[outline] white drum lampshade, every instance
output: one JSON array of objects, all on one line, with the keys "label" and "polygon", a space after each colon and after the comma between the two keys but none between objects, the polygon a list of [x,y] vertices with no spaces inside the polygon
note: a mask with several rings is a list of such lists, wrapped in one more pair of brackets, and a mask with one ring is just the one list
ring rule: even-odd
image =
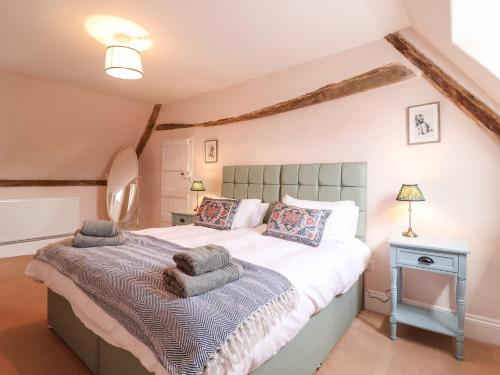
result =
[{"label": "white drum lampshade", "polygon": [[106,49],[105,72],[112,77],[122,79],[139,79],[143,78],[142,64],[141,62],[140,53],[136,50],[132,48],[124,46],[110,46]]}]

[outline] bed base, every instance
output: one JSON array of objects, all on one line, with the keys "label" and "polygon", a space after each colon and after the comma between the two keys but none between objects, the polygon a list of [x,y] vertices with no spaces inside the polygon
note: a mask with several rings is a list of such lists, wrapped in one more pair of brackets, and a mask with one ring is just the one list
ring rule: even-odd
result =
[{"label": "bed base", "polygon": [[[312,317],[299,334],[275,355],[250,374],[255,375],[298,375],[313,374],[349,326],[351,322],[362,308],[363,300],[363,275],[346,294],[335,297],[332,302],[319,313]],[[95,375],[145,375],[150,374],[131,353],[109,344],[84,326],[79,319],[75,316],[69,303],[65,298],[48,289],[48,324],[59,337],[72,349],[91,371]]]}]

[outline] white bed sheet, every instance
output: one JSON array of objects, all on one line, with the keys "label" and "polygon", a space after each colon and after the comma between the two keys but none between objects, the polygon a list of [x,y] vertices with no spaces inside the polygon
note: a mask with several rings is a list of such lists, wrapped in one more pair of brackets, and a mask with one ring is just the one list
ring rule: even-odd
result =
[{"label": "white bed sheet", "polygon": [[221,231],[199,226],[191,225],[176,227],[154,228],[143,230],[138,233],[156,237],[171,241],[187,247],[199,246],[210,243],[221,245],[228,249],[234,257],[258,265],[272,269],[286,276],[299,291],[308,297],[314,307],[310,314],[318,312],[323,308],[337,295],[346,292],[357,280],[366,267],[371,254],[366,244],[355,238],[345,244],[339,244],[334,241],[326,243],[322,242],[319,247],[315,248],[298,243],[261,235],[265,230],[266,224],[257,227],[241,229],[234,231]]},{"label": "white bed sheet", "polygon": [[[368,263],[371,252],[362,241],[355,239],[343,245],[335,243],[323,243],[316,248],[272,237],[260,235],[265,229],[265,225],[232,231],[221,231],[193,225],[182,226],[161,228],[152,228],[136,232],[174,242],[187,247],[199,246],[210,243],[222,245],[230,251],[233,257],[277,271],[287,277],[299,292],[300,302],[295,310],[291,311],[261,342],[248,352],[247,356],[236,361],[229,361],[217,372],[229,374],[244,374],[252,371],[274,355],[299,332],[311,316],[326,306],[336,295],[344,293],[356,282]],[[145,368],[158,375],[169,374],[156,359],[150,349],[125,330],[118,322],[106,313],[79,289],[73,282],[46,263],[33,260],[28,266],[26,274],[36,280],[42,281],[55,292],[66,298],[70,303],[75,313],[85,326],[111,344],[129,351],[139,359]]]}]

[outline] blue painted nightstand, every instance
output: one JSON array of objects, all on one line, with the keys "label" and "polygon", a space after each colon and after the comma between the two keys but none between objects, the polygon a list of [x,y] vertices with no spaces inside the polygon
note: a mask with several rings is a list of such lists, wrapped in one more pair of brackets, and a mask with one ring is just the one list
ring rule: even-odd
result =
[{"label": "blue painted nightstand", "polygon": [[[392,307],[390,322],[391,330],[390,335],[391,339],[396,339],[397,322],[456,337],[456,359],[463,359],[464,343],[465,298],[466,282],[466,265],[469,248],[466,242],[462,241],[422,237],[410,238],[399,235],[390,238],[391,291]],[[456,291],[457,312],[451,312],[437,311],[403,303],[402,298],[402,268],[409,268],[449,275],[457,278]]]},{"label": "blue painted nightstand", "polygon": [[172,224],[173,226],[184,225],[192,224],[193,223],[196,216],[196,213],[190,212],[171,212],[172,218]]}]

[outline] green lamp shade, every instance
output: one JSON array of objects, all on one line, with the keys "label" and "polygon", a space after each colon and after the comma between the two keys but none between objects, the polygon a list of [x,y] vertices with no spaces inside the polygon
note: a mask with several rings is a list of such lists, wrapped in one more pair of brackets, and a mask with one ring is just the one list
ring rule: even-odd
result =
[{"label": "green lamp shade", "polygon": [[191,191],[205,191],[205,189],[202,181],[193,181],[191,188]]},{"label": "green lamp shade", "polygon": [[401,201],[425,201],[425,199],[420,189],[417,184],[403,184],[400,190],[396,199],[396,200]]}]

